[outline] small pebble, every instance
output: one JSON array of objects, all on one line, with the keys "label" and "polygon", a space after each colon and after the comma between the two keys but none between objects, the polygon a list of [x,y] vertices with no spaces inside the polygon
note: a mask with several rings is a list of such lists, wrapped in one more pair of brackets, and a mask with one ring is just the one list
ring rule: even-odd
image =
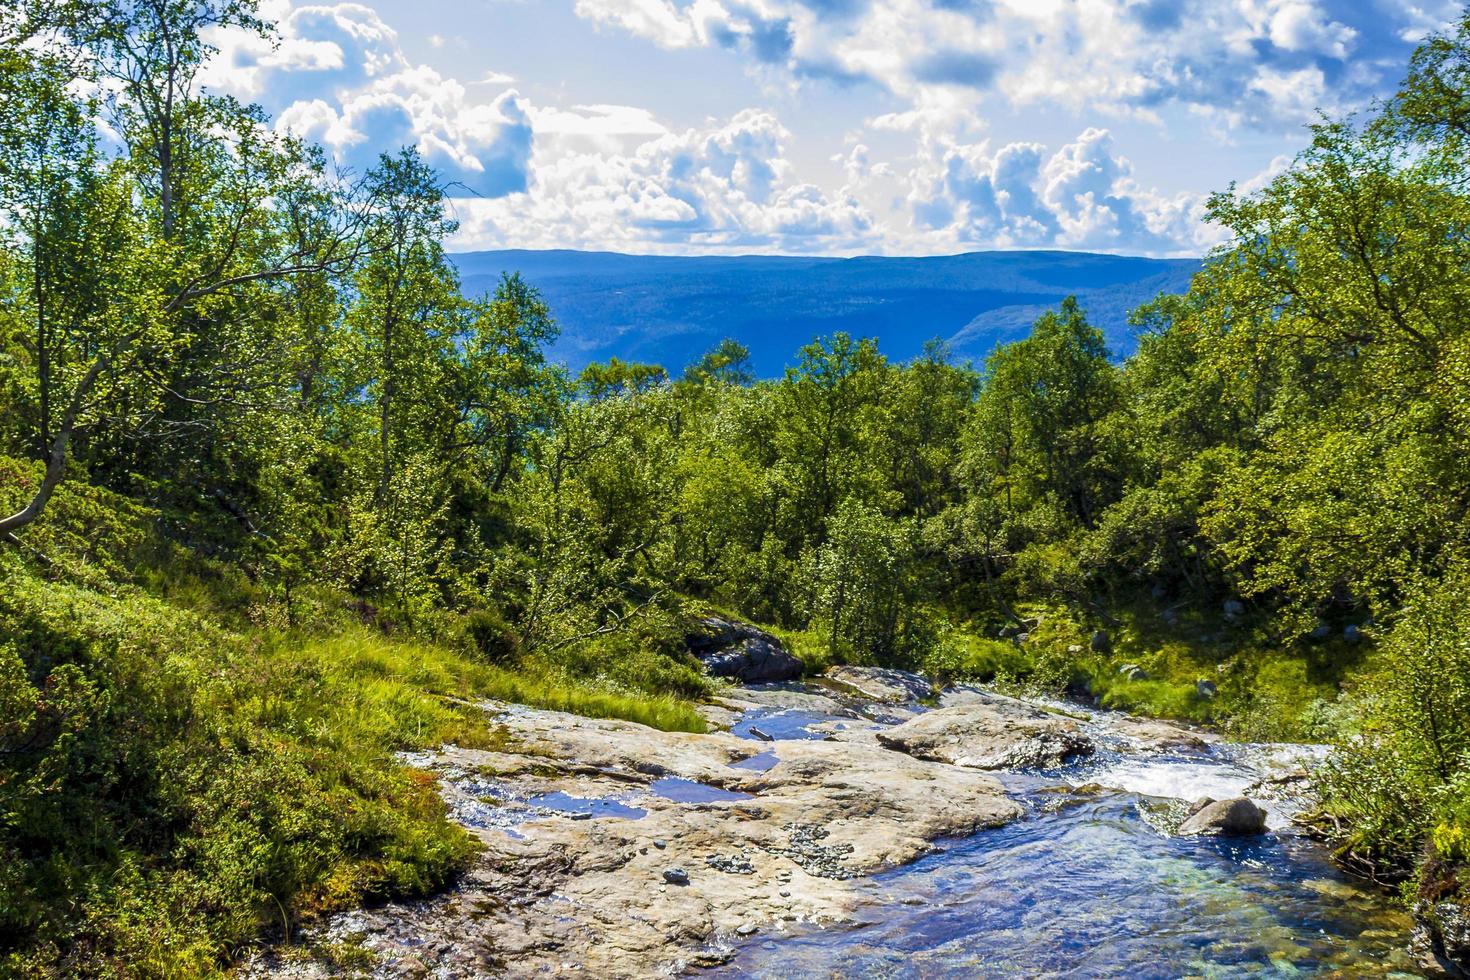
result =
[{"label": "small pebble", "polygon": [[736,931],[739,935],[746,936],[753,934],[757,931],[757,926],[751,923],[744,923],[738,927]]}]

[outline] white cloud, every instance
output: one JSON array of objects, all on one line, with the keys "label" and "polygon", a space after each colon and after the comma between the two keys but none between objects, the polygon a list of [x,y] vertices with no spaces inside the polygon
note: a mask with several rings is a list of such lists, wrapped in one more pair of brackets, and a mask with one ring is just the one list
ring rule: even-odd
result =
[{"label": "white cloud", "polygon": [[789,134],[770,113],[746,109],[723,123],[650,138],[628,153],[608,154],[577,152],[543,156],[538,149],[529,192],[496,201],[459,202],[463,244],[467,247],[577,245],[644,252],[735,249],[759,251],[849,251],[874,244],[871,215],[852,198],[828,195],[814,185],[793,181],[784,146]]},{"label": "white cloud", "polygon": [[[1312,115],[1297,93],[1251,82],[1268,72],[1281,77],[1314,68],[1335,80],[1335,103],[1357,103],[1374,94],[1384,72],[1397,72],[1406,54],[1404,39],[1450,23],[1459,10],[1458,0],[917,0],[691,0],[577,0],[577,14],[596,23],[620,29],[666,47],[721,46],[743,50],[760,64],[785,66],[795,78],[865,79],[907,100],[911,107],[881,117],[883,125],[916,127],[973,115],[991,92],[1017,106],[1062,104],[1077,110],[1157,120],[1165,107],[1204,108],[1230,125],[1296,125]],[[1346,71],[1349,59],[1376,64],[1372,73]]]},{"label": "white cloud", "polygon": [[950,241],[954,246],[1059,247],[1107,251],[1143,251],[1158,254],[1196,254],[1212,242],[1210,233],[1201,226],[1204,196],[1187,194],[1169,197],[1140,186],[1132,179],[1130,163],[1115,152],[1109,131],[1091,128],[1053,153],[1036,143],[1010,143],[992,152],[986,144],[952,146],[915,174],[909,202],[914,224],[932,242]]},{"label": "white cloud", "polygon": [[331,5],[310,5],[267,12],[278,16],[279,41],[276,45],[243,31],[217,31],[211,40],[220,51],[208,67],[202,82],[212,89],[258,101],[274,112],[277,126],[319,142],[342,163],[362,171],[374,165],[380,155],[413,144],[448,180],[460,183],[472,193],[493,197],[526,189],[532,134],[528,105],[511,89],[486,99],[469,97],[466,87],[429,67],[411,65],[402,53],[396,33],[370,8],[354,2]]}]

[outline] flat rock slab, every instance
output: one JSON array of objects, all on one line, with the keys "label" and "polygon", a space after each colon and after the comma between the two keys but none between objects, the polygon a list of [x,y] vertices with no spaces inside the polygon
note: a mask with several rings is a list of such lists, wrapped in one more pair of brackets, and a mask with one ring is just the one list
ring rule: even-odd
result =
[{"label": "flat rock slab", "polygon": [[877,732],[876,739],[881,745],[920,759],[944,762],[959,766],[986,770],[1048,768],[1094,752],[1094,742],[1081,731],[1076,721],[1009,698],[996,699],[936,709],[890,729]]},{"label": "flat rock slab", "polygon": [[[751,742],[726,734],[665,733],[627,722],[587,719],[562,713],[492,705],[517,748],[494,753],[450,748],[411,761],[437,775],[452,814],[462,818],[486,848],[458,886],[448,894],[421,902],[395,903],[334,918],[317,938],[358,942],[376,956],[375,976],[574,975],[610,978],[668,975],[728,959],[737,937],[789,928],[795,923],[847,921],[865,899],[852,879],[914,860],[928,852],[935,838],[966,834],[1021,818],[1023,810],[989,774],[893,753],[872,740]],[[531,805],[547,796],[615,800],[621,813],[641,812],[636,818],[550,816]],[[265,955],[250,965],[245,976],[325,977],[329,966]],[[682,803],[658,795],[650,784],[667,776],[727,791],[708,802]],[[511,828],[469,819],[488,810],[520,819]],[[733,766],[758,754],[774,754],[776,763],[763,771]]]},{"label": "flat rock slab", "polygon": [[920,675],[905,671],[881,668],[852,666],[833,666],[824,673],[824,678],[843,689],[872,700],[893,704],[900,704],[928,699],[935,694],[933,685]]}]

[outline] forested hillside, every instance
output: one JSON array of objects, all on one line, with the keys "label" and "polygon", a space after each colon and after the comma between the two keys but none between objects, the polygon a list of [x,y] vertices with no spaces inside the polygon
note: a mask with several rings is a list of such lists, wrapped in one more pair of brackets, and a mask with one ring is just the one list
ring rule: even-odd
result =
[{"label": "forested hillside", "polygon": [[483,295],[467,293],[448,255],[442,183],[412,149],[390,151],[369,173],[339,173],[318,149],[274,132],[258,110],[199,91],[204,30],[223,23],[269,30],[247,3],[72,3],[0,10],[0,289],[0,967],[17,974],[202,975],[218,969],[263,932],[360,901],[439,888],[472,850],[424,779],[394,762],[393,752],[450,740],[492,746],[500,735],[463,703],[487,695],[690,730],[704,726],[689,704],[714,690],[683,645],[690,618],[715,608],[771,627],[812,667],[840,660],[1071,692],[1106,704],[1211,722],[1239,735],[1332,739],[1341,749],[1324,783],[1319,825],[1352,867],[1434,899],[1455,898],[1470,848],[1470,188],[1470,27],[1421,47],[1399,95],[1366,117],[1322,123],[1292,167],[1258,192],[1215,196],[1210,214],[1233,234],[1180,295],[1164,295],[1136,310],[1137,353],[1119,364],[1080,302],[1065,301],[975,369],[937,345],[901,364],[842,332],[802,345],[782,377],[757,381],[741,344],[726,341],[689,364],[595,363],[575,375],[546,356],[557,321],[532,282],[509,274]]},{"label": "forested hillside", "polygon": [[884,356],[905,362],[920,354],[928,340],[944,340],[955,360],[983,360],[997,345],[1024,337],[1037,316],[1069,295],[1077,295],[1118,356],[1133,352],[1135,337],[1128,324],[1129,311],[1162,292],[1183,292],[1200,262],[1056,251],[984,252],[919,258],[866,256],[845,259],[787,256],[644,256],[562,250],[510,250],[450,254],[468,292],[492,289],[501,274],[516,271],[535,284],[556,312],[561,334],[547,347],[551,357],[575,370],[612,356],[676,366],[686,364],[726,337],[748,348],[751,366],[760,379],[778,378],[795,361],[797,348],[814,337],[841,331],[875,339]]}]

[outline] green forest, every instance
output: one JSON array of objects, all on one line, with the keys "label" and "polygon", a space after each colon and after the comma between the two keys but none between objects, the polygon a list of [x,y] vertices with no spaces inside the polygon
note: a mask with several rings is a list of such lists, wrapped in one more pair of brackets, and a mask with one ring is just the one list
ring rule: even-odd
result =
[{"label": "green forest", "polygon": [[394,752],[452,741],[491,746],[501,735],[469,704],[485,696],[694,732],[705,727],[693,705],[718,690],[683,644],[692,619],[716,610],[770,628],[815,672],[834,662],[904,667],[938,679],[1073,693],[1119,709],[1208,723],[1241,738],[1333,742],[1314,825],[1348,868],[1416,896],[1457,897],[1470,853],[1470,23],[1419,48],[1396,96],[1359,117],[1321,120],[1300,156],[1264,187],[1214,195],[1209,218],[1229,232],[1185,293],[1137,309],[1138,352],[1120,361],[1070,300],[980,364],[957,363],[938,342],[911,364],[887,361],[873,341],[834,333],[799,348],[783,378],[757,379],[733,340],[690,365],[597,364],[574,376],[546,356],[557,323],[533,284],[509,274],[491,296],[465,296],[451,261],[444,183],[412,148],[385,153],[369,173],[340,172],[321,149],[278,133],[259,109],[200,90],[209,29],[232,24],[271,35],[249,0],[30,1],[0,8],[0,972],[18,975],[202,976],[223,970],[260,935],[374,898],[429,893],[451,879],[473,851],[424,776],[395,763]]}]

